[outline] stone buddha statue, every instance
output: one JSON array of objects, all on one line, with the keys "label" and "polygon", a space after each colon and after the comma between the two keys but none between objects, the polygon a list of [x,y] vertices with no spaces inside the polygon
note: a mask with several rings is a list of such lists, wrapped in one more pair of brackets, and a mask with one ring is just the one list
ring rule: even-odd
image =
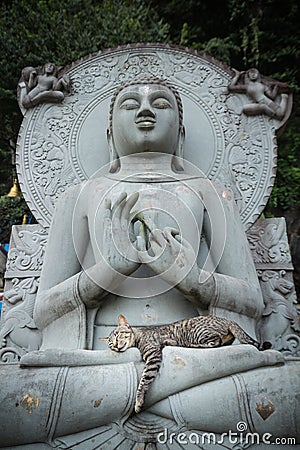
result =
[{"label": "stone buddha statue", "polygon": [[[181,101],[175,90],[159,79],[135,80],[122,87],[113,98],[108,139],[112,160],[107,172],[100,176],[96,175],[84,184],[71,190],[59,201],[51,228],[34,317],[39,328],[44,330],[43,348],[100,348],[98,337],[107,335],[108,327],[115,323],[118,311],[128,315],[133,325],[161,324],[193,316],[222,310],[228,316],[238,317],[250,334],[255,335],[255,322],[262,312],[263,304],[257,277],[239,215],[229,193],[221,186],[215,186],[198,171],[180,157],[184,135]],[[75,320],[86,323],[88,342],[84,342],[82,336],[67,336],[62,341],[57,328],[57,321],[65,319],[66,314],[72,314]],[[174,259],[178,246],[177,234],[188,242],[188,248],[179,245],[183,261],[182,267],[176,267]],[[78,296],[77,301],[70,295],[70,290]],[[146,228],[146,234],[140,230],[142,222]],[[86,319],[79,319],[81,308]],[[164,248],[163,256],[159,250],[160,245]],[[53,262],[59,260],[61,267]]]},{"label": "stone buddha statue", "polygon": [[[247,421],[252,431],[261,435],[266,432],[275,434],[293,421],[294,412],[287,406],[298,385],[296,372],[291,371],[280,353],[272,350],[261,352],[249,346],[241,345],[209,350],[168,347],[164,349],[161,372],[148,393],[145,408],[139,415],[132,414],[137,384],[143,365],[138,349],[130,349],[123,354],[111,353],[100,340],[114,328],[119,314],[124,314],[133,326],[159,325],[194,316],[213,314],[234,319],[254,338],[263,309],[263,302],[256,272],[235,201],[223,185],[210,182],[198,168],[184,160],[182,152],[184,136],[183,110],[179,94],[169,82],[145,76],[122,84],[112,97],[108,135],[110,163],[87,181],[68,190],[57,203],[51,226],[34,314],[35,323],[42,332],[43,342],[39,351],[29,353],[22,358],[23,369],[15,367],[13,392],[20,389],[32,399],[30,417],[23,418],[23,410],[6,403],[20,430],[19,437],[12,436],[9,425],[3,435],[6,446],[26,444],[26,448],[66,448],[91,449],[106,442],[107,448],[117,448],[118,442],[132,449],[135,443],[160,446],[157,435],[167,429],[171,432],[210,432],[222,435],[242,420]],[[267,425],[256,409],[262,397],[276,410]],[[287,390],[284,399],[280,393],[286,384]]]}]

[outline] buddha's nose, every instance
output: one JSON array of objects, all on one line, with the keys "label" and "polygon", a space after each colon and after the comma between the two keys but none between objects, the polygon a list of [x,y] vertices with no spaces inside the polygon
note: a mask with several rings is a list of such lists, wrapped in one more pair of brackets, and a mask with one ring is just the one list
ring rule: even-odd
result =
[{"label": "buddha's nose", "polygon": [[155,112],[152,107],[149,101],[147,100],[143,100],[137,112],[137,118],[142,117],[150,117],[155,118]]}]

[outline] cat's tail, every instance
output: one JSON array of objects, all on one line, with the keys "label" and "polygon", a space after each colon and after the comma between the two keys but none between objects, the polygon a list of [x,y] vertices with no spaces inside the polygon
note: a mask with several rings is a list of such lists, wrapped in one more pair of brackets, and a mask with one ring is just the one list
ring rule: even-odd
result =
[{"label": "cat's tail", "polygon": [[254,339],[243,330],[236,322],[232,321],[231,320],[229,327],[229,329],[235,338],[239,340],[242,344],[249,344],[255,346],[258,350],[263,351],[271,348],[272,346],[271,342],[266,341],[262,343],[259,342]]}]

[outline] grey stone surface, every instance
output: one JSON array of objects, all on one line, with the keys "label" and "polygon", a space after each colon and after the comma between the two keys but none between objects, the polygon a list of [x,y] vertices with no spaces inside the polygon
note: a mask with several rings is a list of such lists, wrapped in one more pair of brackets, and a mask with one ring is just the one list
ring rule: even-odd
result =
[{"label": "grey stone surface", "polygon": [[[121,355],[105,350],[100,341],[115,326],[119,312],[125,314],[133,325],[150,325],[166,323],[194,315],[211,313],[234,319],[252,335],[269,336],[274,327],[268,321],[281,314],[289,329],[293,328],[293,319],[273,303],[274,294],[293,315],[289,276],[292,269],[282,221],[259,222],[250,229],[266,203],[275,175],[275,132],[288,117],[271,117],[267,114],[248,116],[242,107],[250,102],[246,95],[228,89],[234,74],[220,63],[183,49],[149,45],[118,49],[77,62],[68,70],[73,90],[59,105],[40,104],[26,112],[19,137],[18,165],[21,187],[41,225],[27,230],[15,229],[7,269],[6,311],[0,329],[4,344],[1,349],[0,430],[2,448],[107,449],[165,449],[170,444],[159,442],[158,435],[166,431],[178,437],[170,448],[211,448],[210,444],[179,443],[179,434],[202,436],[207,431],[219,439],[214,448],[264,448],[255,443],[249,447],[244,437],[240,442],[230,442],[228,433],[247,430],[262,439],[264,435],[297,437],[299,382],[299,360],[276,350],[261,352],[252,347],[239,345],[209,350],[168,347],[164,349],[162,368],[147,396],[145,411],[132,415],[137,383],[144,366],[136,348]],[[170,84],[149,78],[149,74],[165,78],[181,94],[183,105]],[[109,100],[116,91],[113,104],[109,107]],[[116,92],[122,81],[129,82]],[[136,74],[144,76],[132,82]]]}]

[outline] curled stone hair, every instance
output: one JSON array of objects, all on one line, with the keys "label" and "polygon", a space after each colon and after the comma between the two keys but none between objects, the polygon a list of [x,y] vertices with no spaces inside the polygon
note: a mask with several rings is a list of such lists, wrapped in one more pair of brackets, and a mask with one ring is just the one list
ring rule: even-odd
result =
[{"label": "curled stone hair", "polygon": [[110,134],[112,131],[112,118],[114,105],[117,97],[122,90],[128,86],[148,84],[156,84],[164,86],[171,90],[175,97],[178,108],[179,116],[179,128],[181,132],[183,129],[183,108],[181,98],[178,92],[173,85],[168,82],[167,80],[144,74],[123,83],[117,88],[112,97],[110,105],[109,116],[109,128]]}]

